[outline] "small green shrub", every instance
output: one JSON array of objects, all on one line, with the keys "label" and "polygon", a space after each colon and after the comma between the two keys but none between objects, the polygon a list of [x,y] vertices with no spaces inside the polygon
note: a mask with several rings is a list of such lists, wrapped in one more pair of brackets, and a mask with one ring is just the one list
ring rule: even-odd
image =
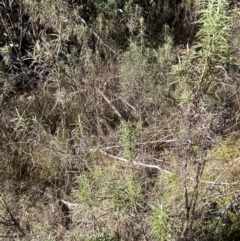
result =
[{"label": "small green shrub", "polygon": [[100,205],[101,202],[103,198],[105,190],[105,186],[106,186],[108,181],[107,179],[107,175],[106,171],[102,168],[98,167],[94,167],[90,169],[90,173],[86,175],[86,174],[79,176],[77,182],[78,186],[76,195],[79,202],[86,205],[90,207]]},{"label": "small green shrub", "polygon": [[139,183],[135,182],[133,179],[132,175],[126,174],[124,174],[126,175],[120,179],[122,180],[116,180],[109,182],[108,186],[108,190],[107,192],[110,196],[110,197],[109,201],[112,209],[119,212],[123,211],[125,212],[130,211],[130,212],[134,211],[135,207],[137,206],[137,202],[141,195]]},{"label": "small green shrub", "polygon": [[202,91],[210,94],[211,90],[217,90],[212,86],[218,87],[218,84],[224,81],[224,74],[218,76],[218,81],[216,82],[212,75],[214,73],[219,72],[219,68],[223,69],[223,73],[226,67],[231,63],[233,56],[227,37],[230,31],[230,25],[229,23],[230,19],[228,11],[228,2],[224,0],[218,1],[219,0],[205,1],[199,1],[200,6],[201,5],[205,7],[199,10],[200,19],[194,24],[199,24],[200,28],[196,36],[198,40],[197,43],[190,48],[184,49],[179,57],[179,63],[173,66],[173,72],[180,85],[183,92],[187,90],[186,84],[191,87],[192,95],[198,95]]},{"label": "small green shrub", "polygon": [[123,147],[124,151],[123,156],[124,154],[124,157],[131,160],[135,152],[137,141],[137,140],[140,136],[141,132],[141,124],[140,122],[136,123],[133,123],[129,122],[130,123],[121,123],[118,128],[118,132],[120,137],[120,142]]},{"label": "small green shrub", "polygon": [[99,234],[97,235],[85,238],[84,241],[120,241],[120,240],[119,238],[111,237],[110,237],[106,234]]},{"label": "small green shrub", "polygon": [[166,205],[164,204],[159,204],[161,205],[153,206],[152,209],[152,216],[150,217],[150,221],[151,229],[158,241],[170,241],[172,236],[171,233],[172,232],[171,225],[169,222],[169,211]]}]

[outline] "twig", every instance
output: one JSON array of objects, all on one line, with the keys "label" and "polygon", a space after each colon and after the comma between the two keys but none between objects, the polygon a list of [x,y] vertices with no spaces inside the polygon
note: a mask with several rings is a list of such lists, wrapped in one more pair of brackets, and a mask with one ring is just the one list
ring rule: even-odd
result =
[{"label": "twig", "polygon": [[97,89],[98,93],[104,98],[107,103],[108,103],[115,113],[119,118],[121,122],[124,122],[124,120],[120,113],[119,112],[116,108],[106,96],[98,87]]},{"label": "twig", "polygon": [[135,112],[133,113],[137,113],[137,110],[135,109],[136,108],[131,105],[121,97],[120,97],[116,95],[114,95],[129,107]]},{"label": "twig", "polygon": [[175,142],[178,140],[176,139],[168,140],[164,140],[164,138],[162,138],[162,139],[154,141],[149,141],[138,143],[136,144],[139,145],[143,145],[154,144],[161,143],[163,144],[168,143]]}]

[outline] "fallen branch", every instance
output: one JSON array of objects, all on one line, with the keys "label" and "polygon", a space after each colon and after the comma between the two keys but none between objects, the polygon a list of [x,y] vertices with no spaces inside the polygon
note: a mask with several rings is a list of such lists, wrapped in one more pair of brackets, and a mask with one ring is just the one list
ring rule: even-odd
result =
[{"label": "fallen branch", "polygon": [[[131,164],[141,166],[143,167],[155,169],[160,171],[163,173],[170,174],[175,176],[178,177],[178,175],[177,174],[172,172],[165,169],[163,169],[156,165],[148,164],[140,162],[139,162],[132,160],[133,161],[124,158],[115,156],[107,153],[107,152],[102,149],[90,149],[90,152],[93,152],[98,150],[101,153],[105,156],[112,158],[116,160]],[[218,182],[212,181],[198,180],[202,183],[208,184],[221,185],[240,185],[240,182],[229,183],[225,182]],[[197,178],[189,177],[185,177],[189,180],[195,181],[196,179]]]},{"label": "fallen branch", "polygon": [[144,167],[156,169],[164,173],[166,173],[173,174],[173,173],[164,169],[163,169],[156,165],[152,165],[143,163],[142,162],[130,161],[127,159],[119,157],[109,154],[101,149],[99,151],[104,155],[109,157],[112,158],[117,159],[117,160],[133,164],[134,165],[142,166]]},{"label": "fallen branch", "polygon": [[37,188],[32,188],[32,189],[40,194],[45,196],[51,200],[57,201],[59,204],[63,204],[67,207],[69,211],[75,209],[73,208],[79,207],[79,204],[75,203],[73,203],[69,202],[57,197],[50,193],[45,191],[46,190],[42,190]]}]

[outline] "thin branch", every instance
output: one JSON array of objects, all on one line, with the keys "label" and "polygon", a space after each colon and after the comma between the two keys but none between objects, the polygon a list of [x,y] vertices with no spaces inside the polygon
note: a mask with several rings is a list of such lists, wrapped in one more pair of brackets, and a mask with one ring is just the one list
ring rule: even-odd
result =
[{"label": "thin branch", "polygon": [[107,103],[108,103],[115,113],[119,118],[121,122],[124,122],[124,120],[120,113],[119,112],[116,108],[106,96],[98,87],[97,89],[98,93],[104,98]]},{"label": "thin branch", "polygon": [[176,139],[168,140],[164,140],[164,138],[162,138],[162,139],[154,141],[149,141],[138,143],[136,144],[139,145],[143,145],[154,144],[161,143],[163,144],[168,143],[175,142],[178,140]]},{"label": "thin branch", "polygon": [[116,95],[115,96],[119,99],[129,107],[133,110],[136,115],[137,111],[138,110],[134,109],[136,108],[131,105],[121,97]]}]

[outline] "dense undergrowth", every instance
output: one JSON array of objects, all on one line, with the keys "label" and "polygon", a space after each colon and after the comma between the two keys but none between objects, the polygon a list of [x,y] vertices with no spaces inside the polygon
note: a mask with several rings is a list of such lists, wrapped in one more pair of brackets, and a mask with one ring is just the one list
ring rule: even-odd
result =
[{"label": "dense undergrowth", "polygon": [[14,1],[2,0],[0,4],[1,17],[0,26],[0,95],[1,106],[0,123],[0,240],[82,240],[86,241],[157,240],[161,241],[180,240],[232,241],[240,239],[239,188],[240,161],[239,102],[239,64],[240,16],[237,1],[218,0],[176,1],[99,0],[93,1],[55,0],[18,0]]}]

